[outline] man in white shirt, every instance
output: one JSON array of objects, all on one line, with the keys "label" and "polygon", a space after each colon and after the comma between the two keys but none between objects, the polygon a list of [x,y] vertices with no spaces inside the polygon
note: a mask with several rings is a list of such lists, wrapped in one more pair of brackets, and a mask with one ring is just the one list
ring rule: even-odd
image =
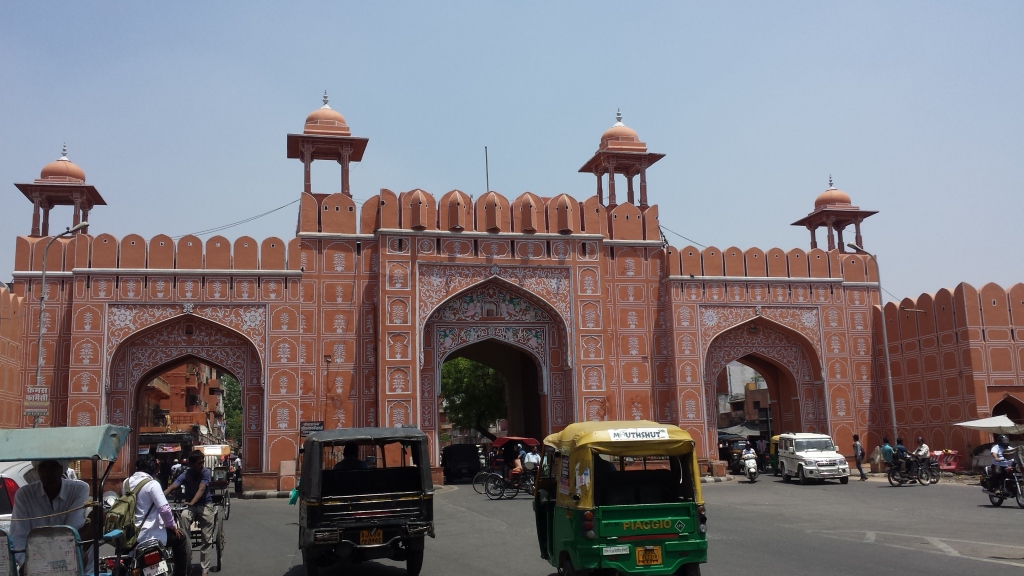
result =
[{"label": "man in white shirt", "polygon": [[[62,478],[68,468],[67,463],[56,460],[44,460],[34,464],[39,481],[28,484],[16,491],[11,522],[11,537],[15,550],[24,550],[29,532],[36,527],[68,525],[82,532],[88,523],[87,511],[83,506],[89,497],[89,485],[82,481]],[[94,572],[91,551],[91,547],[86,547],[83,553],[84,573],[91,576]],[[25,553],[16,553],[16,561],[20,566],[25,560]],[[91,534],[80,534],[83,540],[91,538]]]},{"label": "man in white shirt", "polygon": [[540,464],[541,460],[541,457],[537,451],[537,446],[531,446],[529,453],[525,454],[524,464],[532,464],[534,467]]},{"label": "man in white shirt", "polygon": [[169,529],[177,538],[181,538],[181,531],[176,527],[174,516],[160,485],[153,476],[160,469],[153,455],[140,455],[136,461],[136,472],[130,477],[126,479],[122,487],[122,495],[134,489],[141,483],[149,479],[136,494],[135,524],[140,528],[138,539],[139,543],[152,538],[157,539],[163,545],[167,546],[167,534]]}]

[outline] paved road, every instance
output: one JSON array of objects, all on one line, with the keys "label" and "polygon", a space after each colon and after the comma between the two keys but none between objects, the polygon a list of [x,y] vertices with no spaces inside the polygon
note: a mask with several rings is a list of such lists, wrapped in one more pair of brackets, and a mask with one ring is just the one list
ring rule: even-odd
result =
[{"label": "paved road", "polygon": [[[769,475],[753,485],[737,482],[703,485],[709,513],[709,563],[701,571],[705,576],[749,574],[861,575],[869,572],[928,576],[987,572],[1013,574],[1024,568],[1024,512],[1011,502],[993,509],[978,487],[946,484],[892,488],[884,480],[804,486],[785,484]],[[436,503],[437,539],[429,540],[422,575],[489,576],[547,576],[556,571],[538,556],[530,500],[521,497],[511,501],[490,501],[464,484],[439,494]],[[223,575],[302,576],[301,559],[297,549],[297,508],[281,500],[233,500]],[[344,571],[353,576],[405,576],[403,565],[387,562],[372,562]],[[339,572],[325,569],[323,575]]]}]

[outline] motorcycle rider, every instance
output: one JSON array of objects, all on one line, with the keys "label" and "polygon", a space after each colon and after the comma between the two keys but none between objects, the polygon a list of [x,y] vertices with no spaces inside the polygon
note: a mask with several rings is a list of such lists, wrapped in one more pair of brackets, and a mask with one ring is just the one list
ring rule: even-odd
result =
[{"label": "motorcycle rider", "polygon": [[899,462],[901,473],[907,473],[907,451],[903,443],[902,437],[896,437],[895,456],[894,460],[898,460]]},{"label": "motorcycle rider", "polygon": [[918,458],[917,462],[918,466],[926,466],[930,458],[930,448],[925,442],[923,437],[917,437],[917,447],[913,453],[914,456]]},{"label": "motorcycle rider", "polygon": [[1007,435],[1001,434],[997,439],[991,450],[993,461],[991,468],[992,473],[990,483],[990,489],[995,490],[1002,485],[1004,473],[1010,465],[1010,461],[1004,457],[1005,450],[1009,447],[1009,441]]}]

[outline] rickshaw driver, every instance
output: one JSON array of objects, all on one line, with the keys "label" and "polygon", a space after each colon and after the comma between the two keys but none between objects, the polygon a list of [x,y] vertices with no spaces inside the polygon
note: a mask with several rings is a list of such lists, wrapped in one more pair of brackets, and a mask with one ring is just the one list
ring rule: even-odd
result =
[{"label": "rickshaw driver", "polygon": [[187,509],[182,512],[181,517],[184,526],[191,526],[193,521],[197,522],[201,531],[200,563],[202,568],[202,576],[208,576],[211,561],[214,538],[213,532],[215,515],[212,499],[208,486],[211,480],[210,470],[204,466],[205,457],[202,451],[193,449],[188,458],[188,467],[163,493],[167,495],[182,486],[185,486],[185,497],[188,501]]},{"label": "rickshaw driver", "polygon": [[[89,497],[89,486],[85,481],[68,479],[63,476],[68,467],[66,463],[53,459],[37,462],[35,468],[39,480],[23,487],[16,492],[11,521],[11,537],[16,551],[16,562],[20,565],[24,565],[27,536],[30,530],[37,527],[67,525],[83,533],[91,524],[84,506]],[[92,547],[83,547],[83,564],[86,575],[93,575]],[[82,539],[90,539],[85,534],[81,534]]]}]

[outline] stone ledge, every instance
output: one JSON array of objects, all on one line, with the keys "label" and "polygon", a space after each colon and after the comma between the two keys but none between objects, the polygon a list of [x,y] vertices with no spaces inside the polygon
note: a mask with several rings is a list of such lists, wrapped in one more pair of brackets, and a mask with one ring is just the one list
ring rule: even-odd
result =
[{"label": "stone ledge", "polygon": [[291,491],[265,490],[260,490],[258,491],[246,491],[239,495],[235,495],[236,498],[247,499],[259,499],[282,498],[286,498],[290,497]]}]

